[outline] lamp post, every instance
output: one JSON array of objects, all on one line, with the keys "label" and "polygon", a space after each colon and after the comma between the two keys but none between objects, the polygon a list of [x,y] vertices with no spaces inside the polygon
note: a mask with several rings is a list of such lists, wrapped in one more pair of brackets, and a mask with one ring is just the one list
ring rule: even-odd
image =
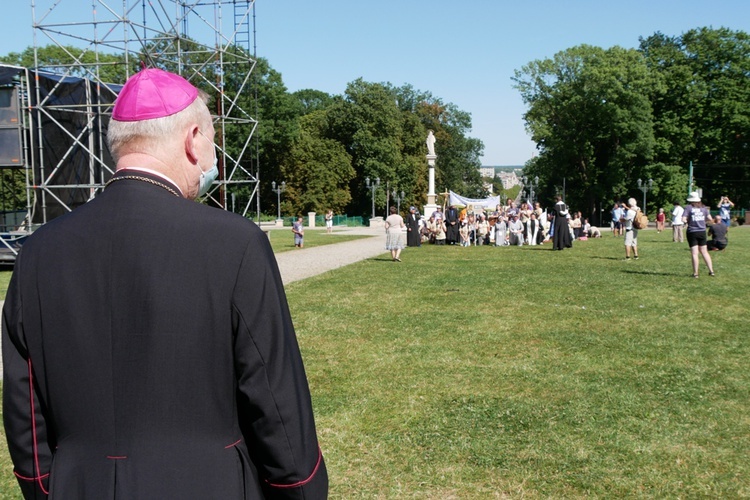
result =
[{"label": "lamp post", "polygon": [[647,182],[643,182],[640,178],[637,181],[638,188],[643,192],[643,212],[646,213],[646,193],[652,188],[653,184],[653,180],[649,179]]},{"label": "lamp post", "polygon": [[539,177],[535,175],[534,179],[530,179],[523,175],[522,180],[524,186],[528,186],[528,190],[529,202],[533,204],[535,200],[536,190],[538,189],[539,181]]},{"label": "lamp post", "polygon": [[277,194],[277,220],[281,219],[280,210],[280,197],[281,193],[285,191],[286,187],[285,180],[277,187],[276,181],[272,181],[272,191]]},{"label": "lamp post", "polygon": [[397,213],[400,213],[400,204],[403,200],[405,197],[405,193],[406,192],[402,191],[398,193],[395,188],[391,193],[393,198],[396,201],[397,205]]},{"label": "lamp post", "polygon": [[372,217],[375,218],[375,193],[380,184],[380,180],[378,176],[372,184],[368,176],[365,180],[366,187],[371,190],[372,196]]}]

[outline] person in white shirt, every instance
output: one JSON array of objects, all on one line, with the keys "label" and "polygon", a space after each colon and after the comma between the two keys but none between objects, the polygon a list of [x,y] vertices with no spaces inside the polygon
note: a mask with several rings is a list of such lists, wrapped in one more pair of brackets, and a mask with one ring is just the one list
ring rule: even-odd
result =
[{"label": "person in white shirt", "polygon": [[627,210],[624,216],[621,220],[625,233],[625,246],[626,256],[625,260],[630,260],[631,256],[631,249],[635,260],[639,259],[637,244],[638,229],[634,227],[633,223],[638,209],[635,198],[629,198],[627,205]]},{"label": "person in white shirt", "polygon": [[734,203],[726,196],[722,196],[717,206],[721,212],[719,213],[722,223],[727,227],[729,227],[731,223],[731,210],[734,206]]},{"label": "person in white shirt", "polygon": [[680,206],[679,202],[675,201],[674,206],[672,213],[672,218],[673,242],[683,242],[684,240],[683,231],[684,223],[682,219],[684,211],[684,208]]}]

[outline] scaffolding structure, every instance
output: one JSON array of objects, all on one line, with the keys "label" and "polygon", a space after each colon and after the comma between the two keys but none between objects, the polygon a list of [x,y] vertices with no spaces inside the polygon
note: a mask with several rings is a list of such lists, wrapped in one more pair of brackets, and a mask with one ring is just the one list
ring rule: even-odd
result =
[{"label": "scaffolding structure", "polygon": [[[19,68],[13,80],[20,106],[19,120],[22,163],[0,165],[26,172],[27,222],[11,231],[3,230],[18,237],[90,200],[102,191],[116,169],[106,144],[106,130],[114,100],[124,81],[143,66],[161,68],[177,73],[209,94],[218,150],[220,175],[204,198],[205,203],[247,215],[258,198],[259,172],[252,139],[257,126],[255,97],[251,77],[255,64],[255,0],[90,0],[85,8],[81,0],[30,0],[34,33],[34,68]],[[65,64],[41,59],[40,48],[52,45],[65,54]],[[16,238],[5,234],[1,241],[15,255]],[[81,49],[81,53],[67,50],[71,46]],[[115,73],[121,81],[109,81]]]}]

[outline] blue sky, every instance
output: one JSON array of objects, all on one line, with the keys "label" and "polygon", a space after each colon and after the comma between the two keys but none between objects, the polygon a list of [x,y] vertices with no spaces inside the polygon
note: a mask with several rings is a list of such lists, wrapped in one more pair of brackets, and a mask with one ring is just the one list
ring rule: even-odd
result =
[{"label": "blue sky", "polygon": [[[524,129],[523,115],[525,108],[512,83],[513,72],[533,60],[547,58],[564,49],[579,45],[637,47],[639,37],[646,37],[658,31],[675,36],[698,26],[722,27],[750,32],[750,0],[633,0],[616,2],[607,0],[532,0],[520,1],[492,0],[380,0],[256,0],[257,51],[279,72],[290,91],[311,88],[341,95],[348,83],[360,77],[369,82],[389,82],[397,86],[408,83],[472,114],[473,128],[470,135],[484,141],[483,165],[522,165],[536,150]],[[3,0],[0,30],[3,54],[33,45],[31,0]],[[91,0],[59,0],[58,8],[80,13],[82,20],[91,20]],[[50,6],[52,0],[35,0],[37,18]],[[103,0],[105,4],[121,11],[122,0]],[[128,5],[140,5],[140,0],[128,0]]]}]

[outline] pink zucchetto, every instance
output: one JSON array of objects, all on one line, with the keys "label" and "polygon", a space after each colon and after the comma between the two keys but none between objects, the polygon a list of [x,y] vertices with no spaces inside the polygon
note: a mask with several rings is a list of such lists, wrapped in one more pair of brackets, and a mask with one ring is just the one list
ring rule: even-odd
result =
[{"label": "pink zucchetto", "polygon": [[198,96],[198,89],[181,76],[158,69],[143,69],[128,79],[116,99],[112,113],[112,118],[119,121],[139,121],[165,117],[180,112],[189,106]]}]

